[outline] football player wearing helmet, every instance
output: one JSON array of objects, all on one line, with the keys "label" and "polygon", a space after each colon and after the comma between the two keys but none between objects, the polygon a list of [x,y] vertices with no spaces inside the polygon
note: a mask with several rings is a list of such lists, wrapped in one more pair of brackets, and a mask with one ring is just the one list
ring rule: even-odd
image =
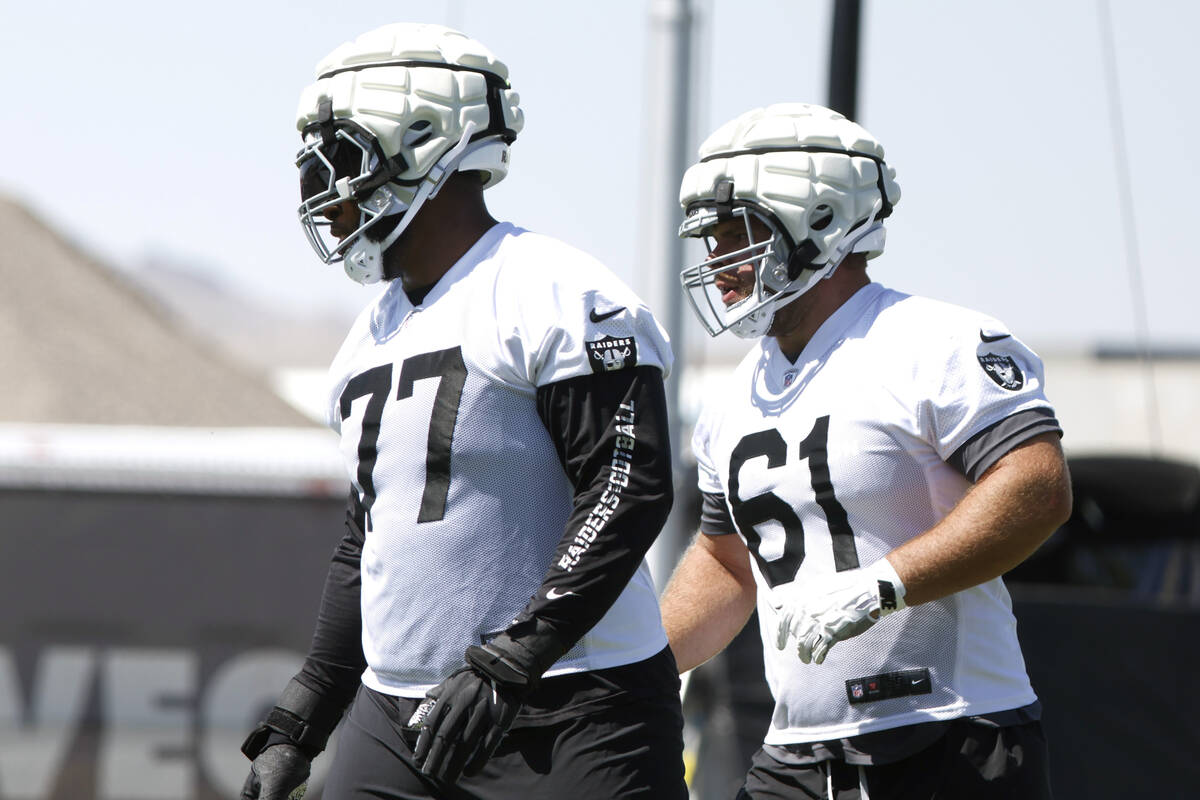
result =
[{"label": "football player wearing helmet", "polygon": [[299,105],[301,222],[318,256],[361,283],[384,282],[383,290],[356,320],[330,369],[329,423],[339,433],[351,486],[345,533],[332,558],[309,656],[243,749],[253,763],[242,797],[277,800],[298,789],[348,707],[325,788],[326,798],[685,797],[678,670],[668,646],[645,556],[673,502],[664,381],[673,357],[665,334],[643,302],[599,262],[561,242],[491,218],[483,191],[507,176],[511,146],[525,121],[505,66],[477,40],[437,25],[394,24],[366,33],[322,59]]},{"label": "football player wearing helmet", "polygon": [[826,107],[780,104],[747,112],[712,133],[683,177],[680,197],[685,215],[679,234],[707,240],[708,258],[682,271],[682,284],[705,328],[759,340],[721,390],[706,399],[692,437],[703,501],[699,532],[674,573],[663,598],[663,617],[680,669],[692,669],[725,647],[757,608],[767,680],[777,704],[762,747],[756,754],[739,797],[906,798],[963,797],[1045,798],[1050,796],[1038,702],[1026,675],[1009,598],[1000,576],[1034,551],[1069,515],[1071,496],[1058,423],[1045,395],[1042,362],[997,320],[973,311],[887,289],[867,277],[866,262],[884,251],[884,223],[900,200],[900,190],[879,142],[863,128]]}]

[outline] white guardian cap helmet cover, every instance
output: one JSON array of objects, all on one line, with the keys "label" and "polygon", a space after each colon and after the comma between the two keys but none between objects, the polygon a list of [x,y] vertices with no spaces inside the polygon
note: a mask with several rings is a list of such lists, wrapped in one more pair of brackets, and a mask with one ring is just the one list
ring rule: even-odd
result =
[{"label": "white guardian cap helmet cover", "polygon": [[[295,161],[300,171],[302,201],[297,211],[311,246],[325,263],[342,262],[348,276],[361,283],[373,283],[383,278],[383,253],[398,239],[425,201],[435,196],[448,176],[457,171],[480,171],[486,189],[507,176],[510,144],[524,125],[518,95],[509,88],[507,67],[480,43],[444,25],[401,23],[380,27],[338,47],[317,65],[316,82],[305,89],[300,98],[296,122],[304,143]],[[360,211],[358,227],[340,243],[331,233],[325,212],[351,199]]]},{"label": "white guardian cap helmet cover", "polygon": [[[787,103],[751,110],[720,127],[699,147],[699,161],[687,170],[681,182],[680,201],[686,216],[678,232],[681,237],[705,237],[710,257],[681,271],[681,281],[695,312],[711,336],[729,330],[744,338],[766,335],[776,311],[831,275],[849,252],[864,252],[869,259],[882,253],[884,241],[883,221],[901,197],[894,170],[884,163],[884,148],[868,131],[833,110],[812,104]],[[715,283],[717,275],[752,263],[756,281],[749,296],[726,307]],[[714,258],[711,234],[718,222],[734,219],[745,223],[749,246]],[[752,233],[752,220],[762,222],[769,232],[765,239]]]}]

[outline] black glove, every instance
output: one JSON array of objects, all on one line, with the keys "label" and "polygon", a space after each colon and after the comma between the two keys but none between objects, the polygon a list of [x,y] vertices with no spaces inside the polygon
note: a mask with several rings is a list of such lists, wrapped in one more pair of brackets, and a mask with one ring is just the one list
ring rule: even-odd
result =
[{"label": "black glove", "polygon": [[421,730],[414,751],[414,760],[423,773],[446,783],[456,782],[460,774],[472,775],[481,769],[513,722],[525,699],[535,686],[540,673],[521,663],[515,653],[506,651],[494,642],[480,646],[470,646],[466,652],[467,666],[457,671],[427,693],[427,697],[408,724]]},{"label": "black glove", "polygon": [[293,678],[285,688],[276,704],[257,728],[249,734],[240,750],[253,762],[241,794],[242,800],[298,800],[303,797],[312,759],[323,750],[329,736],[340,719],[343,709],[343,704],[325,697]]},{"label": "black glove", "polygon": [[242,800],[300,800],[304,796],[310,771],[310,761],[297,746],[285,742],[267,746],[253,759],[250,773],[245,782],[240,796]]}]

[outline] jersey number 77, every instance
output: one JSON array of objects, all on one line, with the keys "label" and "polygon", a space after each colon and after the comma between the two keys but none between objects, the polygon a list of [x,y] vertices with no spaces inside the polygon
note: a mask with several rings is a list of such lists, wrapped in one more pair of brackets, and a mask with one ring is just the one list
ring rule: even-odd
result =
[{"label": "jersey number 77", "polygon": [[[427,440],[426,479],[417,518],[418,523],[441,520],[444,516],[450,481],[451,446],[467,372],[460,346],[412,356],[402,361],[396,395],[397,402],[412,397],[415,381],[435,377],[439,379],[432,410]],[[369,396],[362,423],[358,451],[358,478],[366,520],[366,528],[370,529],[370,512],[375,500],[374,473],[382,415],[392,384],[393,364],[382,364],[357,375],[348,382],[338,401],[343,421],[350,415],[352,400]]]}]

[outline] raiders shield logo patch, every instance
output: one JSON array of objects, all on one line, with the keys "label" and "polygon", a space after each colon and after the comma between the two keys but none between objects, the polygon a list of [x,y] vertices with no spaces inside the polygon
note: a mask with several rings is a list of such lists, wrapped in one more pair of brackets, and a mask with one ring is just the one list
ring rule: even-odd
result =
[{"label": "raiders shield logo patch", "polygon": [[600,373],[619,370],[630,367],[635,366],[637,362],[637,348],[635,339],[631,337],[619,338],[605,336],[599,340],[586,342],[589,362],[594,373]]},{"label": "raiders shield logo patch", "polygon": [[1018,390],[1024,386],[1024,376],[1017,364],[1011,356],[989,353],[978,357],[980,364],[991,379],[1004,389],[1014,391]]}]

